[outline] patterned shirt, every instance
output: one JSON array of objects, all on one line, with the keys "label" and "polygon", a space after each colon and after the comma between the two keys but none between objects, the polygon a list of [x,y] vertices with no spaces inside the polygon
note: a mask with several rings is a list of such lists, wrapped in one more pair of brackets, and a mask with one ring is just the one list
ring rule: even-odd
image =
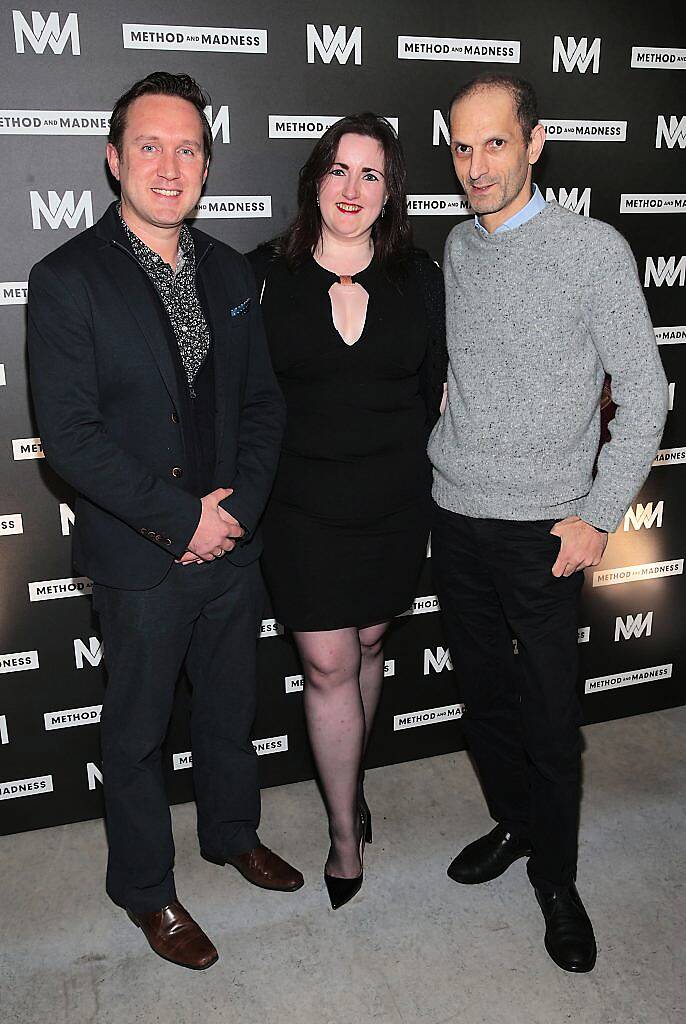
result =
[{"label": "patterned shirt", "polygon": [[120,205],[119,215],[134,254],[149,276],[159,295],[170,319],[188,382],[190,397],[196,397],[193,385],[196,376],[207,356],[210,346],[210,332],[196,291],[194,242],[188,228],[184,223],[179,238],[176,272],[155,252],[151,249],[131,230],[122,217]]}]

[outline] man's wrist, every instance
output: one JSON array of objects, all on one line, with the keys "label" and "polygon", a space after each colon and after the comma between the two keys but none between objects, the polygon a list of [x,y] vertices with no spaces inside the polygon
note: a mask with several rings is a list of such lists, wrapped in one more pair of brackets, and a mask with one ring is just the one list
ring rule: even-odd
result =
[{"label": "man's wrist", "polygon": [[594,529],[598,533],[607,535],[608,531],[603,528],[598,527],[593,524],[587,520],[582,518],[581,520],[587,525]]}]

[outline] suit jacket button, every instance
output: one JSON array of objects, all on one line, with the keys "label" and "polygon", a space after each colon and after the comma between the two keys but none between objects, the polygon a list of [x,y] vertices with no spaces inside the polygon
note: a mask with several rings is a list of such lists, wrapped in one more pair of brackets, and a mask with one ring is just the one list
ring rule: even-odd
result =
[{"label": "suit jacket button", "polygon": [[172,540],[169,538],[164,538],[164,542],[166,545],[170,545],[172,544]]},{"label": "suit jacket button", "polygon": [[179,417],[176,411],[172,411],[171,415],[171,419],[172,423],[177,424],[179,423]]},{"label": "suit jacket button", "polygon": [[141,528],[139,532],[143,535],[145,536],[148,532],[146,528]]},{"label": "suit jacket button", "polygon": [[161,542],[163,538],[161,534],[155,534],[154,536],[154,540],[157,542]]},{"label": "suit jacket button", "polygon": [[172,476],[177,479],[182,477],[183,473],[183,470],[179,467],[173,467],[171,471]]}]

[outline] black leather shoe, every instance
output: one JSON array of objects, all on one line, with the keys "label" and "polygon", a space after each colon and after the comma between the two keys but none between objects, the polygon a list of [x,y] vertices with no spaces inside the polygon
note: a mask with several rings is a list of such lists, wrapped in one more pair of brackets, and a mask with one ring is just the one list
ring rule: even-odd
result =
[{"label": "black leather shoe", "polygon": [[597,948],[592,925],[574,884],[566,889],[550,894],[535,888],[535,894],[544,916],[546,924],[545,939],[545,947],[552,960],[562,969],[569,972],[582,973],[591,971],[596,964]]},{"label": "black leather shoe", "polygon": [[448,876],[455,881],[464,884],[475,884],[490,881],[500,876],[518,858],[530,855],[531,851],[529,842],[514,835],[499,823],[491,832],[466,846],[453,861],[447,871]]}]

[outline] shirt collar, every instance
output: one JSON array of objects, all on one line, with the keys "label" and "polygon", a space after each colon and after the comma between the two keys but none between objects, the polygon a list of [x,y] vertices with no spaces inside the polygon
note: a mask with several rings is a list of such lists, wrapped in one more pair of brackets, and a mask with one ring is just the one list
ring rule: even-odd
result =
[{"label": "shirt collar", "polygon": [[[117,210],[120,220],[128,239],[134,249],[136,255],[149,266],[159,268],[169,267],[162,257],[143,242],[132,230],[124,219],[121,210],[121,203],[118,203]],[[193,240],[187,225],[183,223],[179,237],[176,271],[177,275],[182,269],[187,258],[192,257],[194,250]]]},{"label": "shirt collar", "polygon": [[516,213],[492,232],[488,232],[481,223],[477,214],[474,220],[475,226],[485,237],[511,230],[522,225],[539,213],[546,205],[546,201],[543,197],[537,185],[535,184],[531,198],[524,208]]}]

